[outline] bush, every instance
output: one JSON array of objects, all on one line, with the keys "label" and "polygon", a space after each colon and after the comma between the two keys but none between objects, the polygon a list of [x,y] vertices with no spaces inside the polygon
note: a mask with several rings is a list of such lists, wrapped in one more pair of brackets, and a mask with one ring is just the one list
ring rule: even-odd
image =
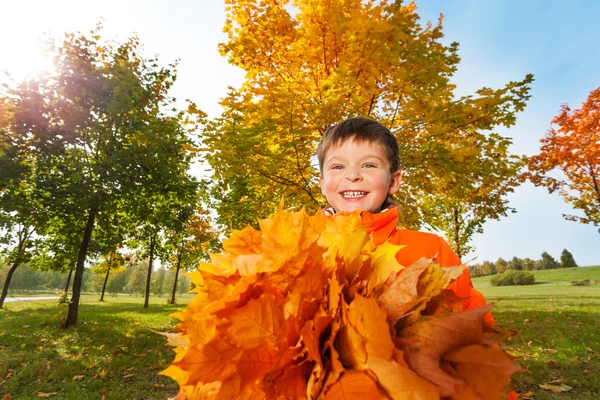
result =
[{"label": "bush", "polygon": [[572,281],[570,282],[572,286],[588,286],[592,283],[591,282],[590,280],[584,280],[580,281]]},{"label": "bush", "polygon": [[526,271],[520,271],[513,270],[494,276],[490,281],[493,286],[500,286],[523,285],[530,285],[535,282],[535,278],[530,272]]}]

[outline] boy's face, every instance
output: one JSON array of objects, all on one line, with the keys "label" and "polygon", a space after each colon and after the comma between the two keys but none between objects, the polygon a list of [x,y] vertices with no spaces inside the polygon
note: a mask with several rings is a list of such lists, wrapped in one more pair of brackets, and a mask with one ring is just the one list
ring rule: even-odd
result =
[{"label": "boy's face", "polygon": [[380,144],[367,142],[357,143],[352,139],[329,149],[326,154],[320,179],[321,190],[330,204],[337,212],[344,211],[349,212],[361,209],[373,213],[379,212],[388,195],[398,192],[401,179],[401,172],[390,173],[390,165],[384,149]]}]

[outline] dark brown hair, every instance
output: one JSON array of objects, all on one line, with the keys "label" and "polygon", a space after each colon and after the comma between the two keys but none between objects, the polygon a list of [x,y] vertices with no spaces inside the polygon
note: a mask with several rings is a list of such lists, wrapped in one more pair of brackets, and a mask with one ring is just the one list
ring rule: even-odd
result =
[{"label": "dark brown hair", "polygon": [[354,140],[358,143],[367,142],[371,144],[379,144],[384,148],[387,159],[390,165],[390,172],[393,173],[400,169],[399,151],[396,137],[384,126],[377,121],[366,118],[358,117],[348,119],[336,125],[329,127],[323,135],[317,147],[317,156],[319,163],[319,168],[322,175],[325,157],[328,150],[333,146],[337,146],[349,140]]}]

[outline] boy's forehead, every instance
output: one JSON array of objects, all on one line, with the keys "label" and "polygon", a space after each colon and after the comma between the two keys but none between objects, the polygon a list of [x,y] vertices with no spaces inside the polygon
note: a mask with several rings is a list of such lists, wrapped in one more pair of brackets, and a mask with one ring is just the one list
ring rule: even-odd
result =
[{"label": "boy's forehead", "polygon": [[330,157],[332,152],[333,153],[343,148],[351,147],[355,147],[367,151],[381,155],[385,157],[385,150],[384,146],[380,143],[374,141],[362,140],[357,140],[353,137],[332,144],[327,150],[325,156],[326,159]]}]

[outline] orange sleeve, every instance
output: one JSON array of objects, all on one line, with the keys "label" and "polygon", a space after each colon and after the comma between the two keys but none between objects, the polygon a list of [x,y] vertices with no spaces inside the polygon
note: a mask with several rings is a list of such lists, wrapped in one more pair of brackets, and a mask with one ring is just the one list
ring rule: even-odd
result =
[{"label": "orange sleeve", "polygon": [[[467,297],[462,309],[467,310],[479,307],[487,304],[485,299],[481,293],[474,289],[470,276],[469,270],[465,269],[463,273],[456,281],[451,284],[449,288],[453,290],[459,297]],[[443,238],[440,237],[440,248],[437,259],[440,266],[455,266],[461,264],[461,260],[454,252]],[[494,319],[491,313],[489,311],[484,318],[488,323],[493,324],[495,323]]]}]

